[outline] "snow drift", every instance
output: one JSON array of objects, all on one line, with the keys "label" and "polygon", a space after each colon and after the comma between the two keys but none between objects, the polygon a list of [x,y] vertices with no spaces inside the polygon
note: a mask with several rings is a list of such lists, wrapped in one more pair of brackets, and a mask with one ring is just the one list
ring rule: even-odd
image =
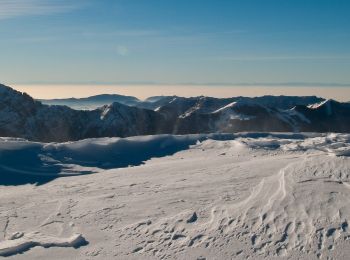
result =
[{"label": "snow drift", "polygon": [[209,139],[216,140],[231,140],[235,139],[241,143],[253,149],[267,149],[298,150],[302,151],[311,150],[320,150],[331,154],[346,156],[350,154],[349,147],[350,134],[299,134],[277,133],[241,133],[239,134],[211,134],[176,136],[170,135],[143,136],[124,138],[109,138],[87,139],[75,142],[59,143],[45,143],[31,142],[26,140],[13,138],[0,138],[0,184],[44,183],[58,177],[96,173],[104,169],[113,169],[140,165],[151,158],[171,155],[179,151],[187,149],[199,142]]},{"label": "snow drift", "polygon": [[[2,179],[0,221],[0,255],[21,259],[45,259],[53,256],[57,259],[89,259],[93,258],[110,259],[269,259],[278,257],[284,259],[348,259],[350,236],[350,134],[276,133],[241,133],[231,134],[176,136],[171,135],[92,139],[66,143],[38,143],[17,139],[1,138],[0,151],[1,176],[8,174],[19,184],[34,183],[35,178],[51,178],[51,182],[39,186],[31,185],[3,186],[11,183]],[[71,176],[66,178],[56,178],[60,176]],[[131,165],[140,167],[126,167]]]},{"label": "snow drift", "polygon": [[96,173],[104,169],[120,168],[139,165],[152,158],[170,155],[182,150],[187,149],[198,142],[209,138],[214,139],[221,140],[233,138],[232,134],[212,134],[208,135],[200,135],[178,136],[168,135],[146,136],[123,138],[111,138],[89,139],[74,142],[62,143],[45,143],[31,142],[26,140],[13,138],[0,138],[0,184],[44,183],[58,177]]}]

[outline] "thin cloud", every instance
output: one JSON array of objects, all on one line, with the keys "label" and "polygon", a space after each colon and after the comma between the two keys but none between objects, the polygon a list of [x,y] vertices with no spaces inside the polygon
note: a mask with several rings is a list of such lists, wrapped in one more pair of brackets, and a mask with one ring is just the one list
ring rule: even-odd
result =
[{"label": "thin cloud", "polygon": [[105,37],[151,37],[161,35],[162,33],[161,31],[153,30],[145,30],[139,29],[141,30],[135,29],[131,29],[127,30],[120,30],[104,32],[97,32],[85,31],[81,33],[81,35],[88,38]]},{"label": "thin cloud", "polygon": [[43,15],[47,15],[64,12],[68,12],[78,7],[77,2],[81,1],[75,1],[74,3],[62,0],[0,0],[0,19],[8,19],[16,17],[27,16]]},{"label": "thin cloud", "polygon": [[247,31],[241,30],[222,31],[214,32],[196,32],[185,30],[180,30],[172,28],[166,30],[144,29],[125,29],[110,31],[101,32],[91,31],[85,31],[80,34],[85,37],[89,38],[98,37],[141,37],[155,39],[162,39],[174,41],[179,40],[192,44],[192,41],[197,39],[201,40],[206,39],[215,38],[215,39],[219,36],[224,36],[244,33]]},{"label": "thin cloud", "polygon": [[170,82],[148,81],[59,81],[61,82],[53,81],[29,81],[22,82],[18,81],[16,82],[12,82],[12,84],[23,85],[86,85],[131,85],[140,86],[144,85],[151,86],[149,85],[160,86],[180,86],[187,87],[191,86],[196,87],[201,87],[205,86],[212,87],[277,87],[275,88],[282,87],[329,87],[350,88],[350,83],[332,82]]},{"label": "thin cloud", "polygon": [[187,83],[179,83],[179,85],[205,86],[224,86],[231,87],[229,86],[236,87],[350,87],[350,83],[328,82],[239,82],[241,83],[233,82],[191,82]]},{"label": "thin cloud", "polygon": [[212,58],[215,60],[230,61],[248,61],[246,62],[253,61],[286,61],[291,60],[289,61],[298,60],[349,60],[350,56],[331,56],[333,55],[327,56],[310,56],[304,55],[306,56],[291,55],[287,55],[285,56],[236,56],[238,57],[232,56],[226,56],[216,57]]}]

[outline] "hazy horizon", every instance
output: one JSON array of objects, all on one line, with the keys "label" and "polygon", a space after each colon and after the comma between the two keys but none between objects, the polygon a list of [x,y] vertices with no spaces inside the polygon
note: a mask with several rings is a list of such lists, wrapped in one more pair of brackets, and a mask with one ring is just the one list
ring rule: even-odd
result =
[{"label": "hazy horizon", "polygon": [[140,99],[145,99],[152,96],[173,95],[188,97],[195,96],[209,96],[221,98],[227,97],[242,96],[252,97],[256,96],[271,95],[280,96],[278,95],[293,96],[316,96],[346,102],[350,102],[350,87],[306,86],[264,86],[214,85],[178,85],[164,84],[166,85],[156,84],[153,85],[149,84],[130,84],[126,85],[120,84],[116,85],[110,84],[46,84],[13,84],[9,86],[17,90],[28,94],[37,99],[42,99],[79,98],[102,94],[116,94],[132,96],[136,97]]}]

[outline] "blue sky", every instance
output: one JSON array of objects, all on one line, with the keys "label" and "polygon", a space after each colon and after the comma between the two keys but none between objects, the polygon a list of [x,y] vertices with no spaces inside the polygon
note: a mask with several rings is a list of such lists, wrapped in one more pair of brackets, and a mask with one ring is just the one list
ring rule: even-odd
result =
[{"label": "blue sky", "polygon": [[7,83],[87,83],[91,82],[116,83],[221,84],[256,84],[327,85],[350,86],[350,1],[342,0],[165,0],[0,0],[0,81]]}]

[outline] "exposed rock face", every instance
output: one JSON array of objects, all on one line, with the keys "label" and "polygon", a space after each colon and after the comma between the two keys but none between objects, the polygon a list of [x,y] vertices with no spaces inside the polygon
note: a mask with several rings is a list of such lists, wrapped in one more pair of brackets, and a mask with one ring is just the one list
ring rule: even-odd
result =
[{"label": "exposed rock face", "polygon": [[156,123],[160,120],[161,116],[154,111],[132,107],[116,103],[90,111],[84,111],[74,110],[66,106],[54,106],[44,105],[28,96],[2,85],[0,87],[0,136],[21,137],[31,140],[50,141],[56,141],[56,142],[82,139],[90,137],[119,136],[123,137],[126,136],[151,134],[155,132]]},{"label": "exposed rock face", "polygon": [[[137,98],[114,95],[125,104],[115,102],[92,110],[75,110],[67,106],[55,105],[47,105],[35,100],[26,94],[14,90],[4,85],[0,85],[0,136],[19,137],[34,140],[48,142],[53,141],[57,142],[96,137],[123,137],[130,136],[168,133],[177,134],[189,134],[193,133],[257,131],[294,132],[302,131],[313,132],[350,132],[350,104],[313,97],[304,97],[268,96],[252,98],[238,97],[221,99],[208,97],[200,97],[186,98],[173,96],[155,97],[140,102]],[[111,96],[99,95],[97,99],[107,100]],[[92,97],[87,99],[94,102],[96,98]]]}]

